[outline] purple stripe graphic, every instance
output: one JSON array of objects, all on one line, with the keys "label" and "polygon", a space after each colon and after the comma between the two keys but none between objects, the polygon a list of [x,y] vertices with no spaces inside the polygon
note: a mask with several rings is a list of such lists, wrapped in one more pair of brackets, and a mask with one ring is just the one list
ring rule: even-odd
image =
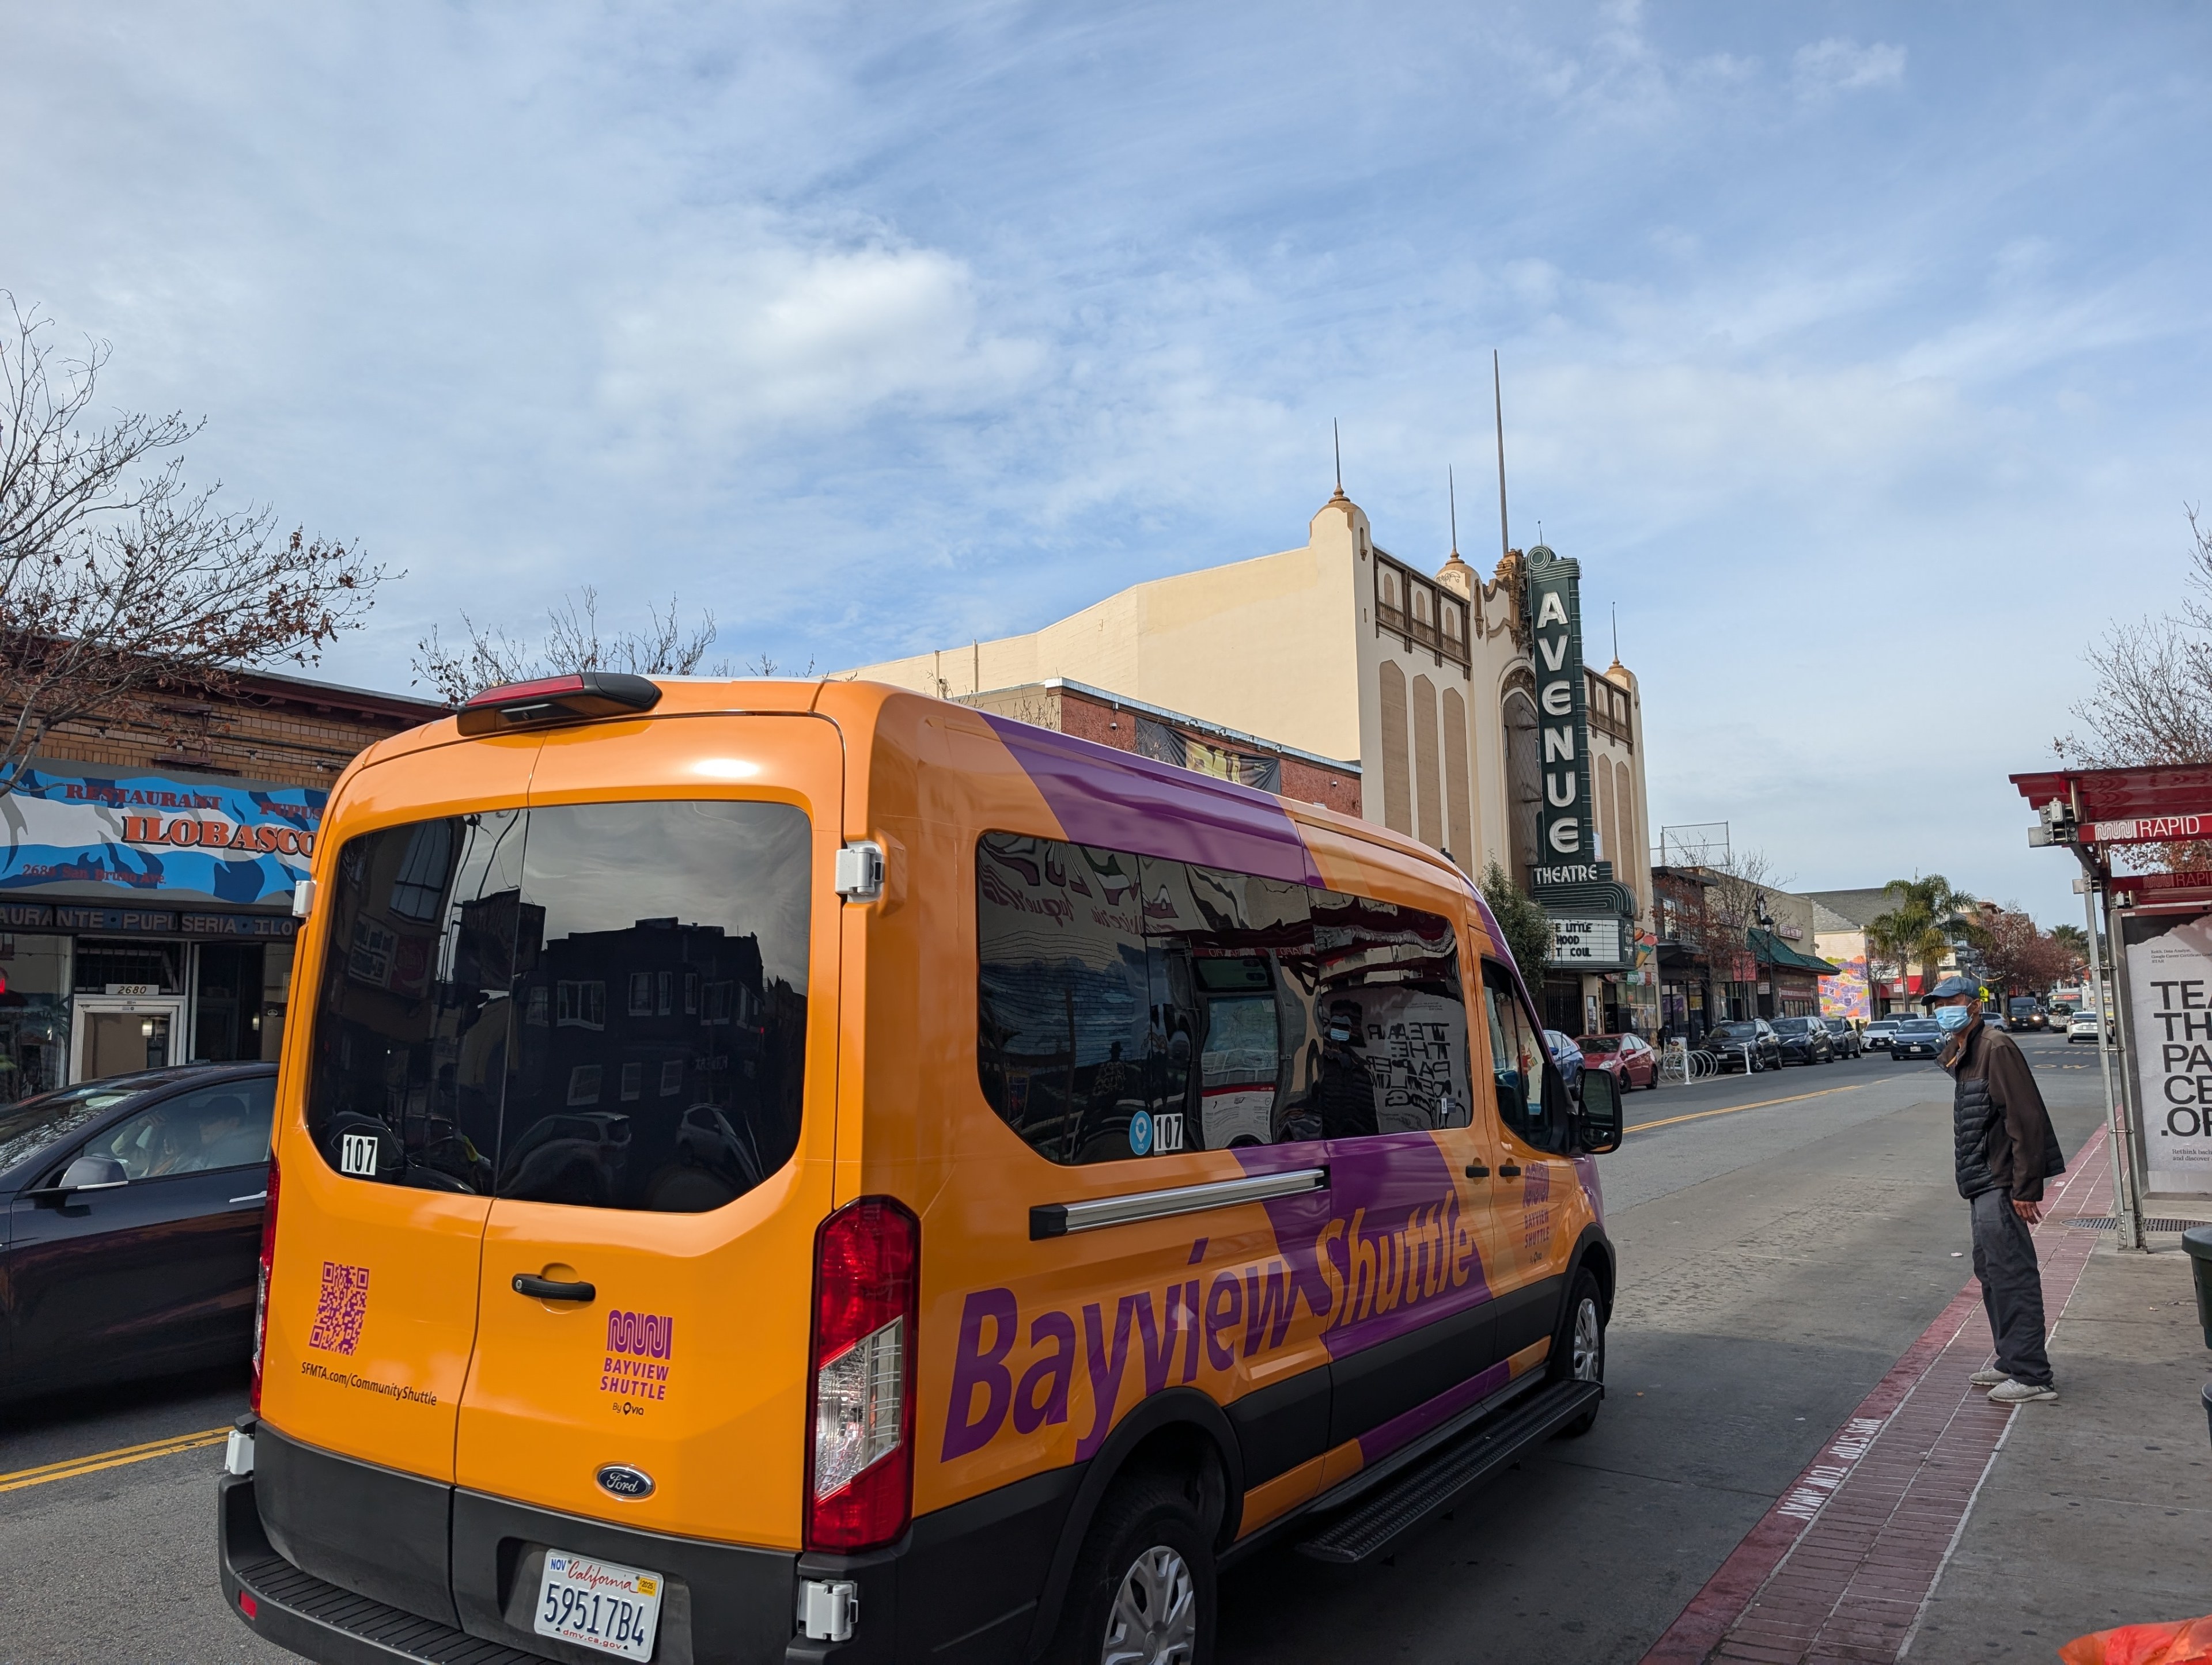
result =
[{"label": "purple stripe graphic", "polygon": [[1077,842],[1320,887],[1322,877],[1281,803],[1272,795],[988,713],[981,714],[1040,791],[1069,839]]},{"label": "purple stripe graphic", "polygon": [[[1422,1328],[1492,1299],[1480,1241],[1480,1220],[1474,1208],[1463,1206],[1443,1152],[1431,1133],[1413,1133],[1237,1149],[1234,1153],[1248,1174],[1266,1175],[1319,1165],[1329,1170],[1329,1188],[1265,1202],[1278,1247],[1308,1309],[1327,1319],[1323,1341],[1334,1359]],[[1334,1279],[1322,1276],[1319,1262],[1327,1255]],[[1447,1255],[1443,1276],[1437,1273],[1439,1249]],[[1464,1259],[1452,1251],[1464,1232]]]},{"label": "purple stripe graphic", "polygon": [[1510,1379],[1509,1364],[1502,1360],[1473,1376],[1358,1437],[1364,1465],[1374,1462],[1506,1385]]}]

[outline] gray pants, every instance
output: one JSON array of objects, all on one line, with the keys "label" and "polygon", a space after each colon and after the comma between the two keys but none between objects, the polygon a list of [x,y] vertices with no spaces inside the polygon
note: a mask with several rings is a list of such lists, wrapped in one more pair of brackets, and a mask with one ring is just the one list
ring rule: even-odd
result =
[{"label": "gray pants", "polygon": [[2039,1386],[2051,1384],[2053,1374],[2045,1348],[2045,1328],[2040,1273],[2031,1229],[2014,1211],[2008,1191],[1999,1188],[1983,1192],[1972,1200],[1973,1267],[1983,1290],[1984,1303],[1996,1348],[1997,1368],[2016,1381]]}]

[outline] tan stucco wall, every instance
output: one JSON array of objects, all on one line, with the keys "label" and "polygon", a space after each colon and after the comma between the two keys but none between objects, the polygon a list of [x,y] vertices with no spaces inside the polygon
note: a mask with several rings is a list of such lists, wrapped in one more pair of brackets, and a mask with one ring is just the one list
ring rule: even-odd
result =
[{"label": "tan stucco wall", "polygon": [[1353,614],[1354,522],[1364,532],[1364,518],[1349,502],[1332,502],[1314,517],[1308,547],[1135,585],[1036,632],[836,672],[953,696],[1063,677],[1331,757],[1358,760],[1362,751]]}]

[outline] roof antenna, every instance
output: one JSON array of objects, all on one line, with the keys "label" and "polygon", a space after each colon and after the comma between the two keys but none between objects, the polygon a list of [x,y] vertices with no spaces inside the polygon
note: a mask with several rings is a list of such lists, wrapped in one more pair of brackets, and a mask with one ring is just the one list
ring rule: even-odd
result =
[{"label": "roof antenna", "polygon": [[1456,545],[1455,496],[1455,485],[1451,467],[1448,465],[1448,501],[1450,520],[1450,559],[1455,561],[1460,558]]},{"label": "roof antenna", "polygon": [[1618,612],[1617,601],[1612,604],[1613,660],[1617,665],[1620,662],[1618,635]]},{"label": "roof antenna", "polygon": [[1502,385],[1497,349],[1493,349],[1493,386],[1496,417],[1500,507],[1501,557],[1510,553],[1507,515],[1504,454],[1503,441]]},{"label": "roof antenna", "polygon": [[1337,419],[1332,418],[1332,434],[1335,465],[1335,496],[1340,498],[1344,496],[1341,471],[1340,437]]}]

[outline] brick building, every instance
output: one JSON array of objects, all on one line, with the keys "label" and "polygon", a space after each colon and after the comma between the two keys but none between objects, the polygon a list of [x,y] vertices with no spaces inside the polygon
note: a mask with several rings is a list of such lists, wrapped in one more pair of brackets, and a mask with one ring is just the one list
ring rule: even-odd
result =
[{"label": "brick building", "polygon": [[280,675],[250,673],[201,696],[158,695],[160,720],[117,713],[58,726],[0,807],[0,1103],[61,1085],[173,1061],[277,1056],[292,955],[291,885],[306,874],[330,786],[355,755],[378,740],[443,714],[439,703]]},{"label": "brick building", "polygon": [[1057,677],[1038,683],[953,696],[963,704],[1351,815],[1360,815],[1362,779],[1359,764],[1333,759]]}]

